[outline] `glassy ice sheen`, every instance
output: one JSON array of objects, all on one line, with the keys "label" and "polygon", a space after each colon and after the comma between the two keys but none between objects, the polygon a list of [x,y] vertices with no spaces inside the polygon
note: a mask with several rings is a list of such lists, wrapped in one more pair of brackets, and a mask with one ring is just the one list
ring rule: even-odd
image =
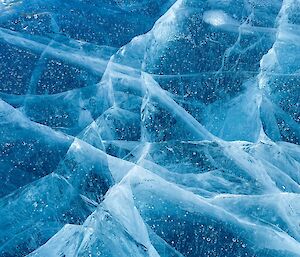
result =
[{"label": "glassy ice sheen", "polygon": [[184,257],[300,257],[300,0],[64,0],[0,0],[0,257]]}]

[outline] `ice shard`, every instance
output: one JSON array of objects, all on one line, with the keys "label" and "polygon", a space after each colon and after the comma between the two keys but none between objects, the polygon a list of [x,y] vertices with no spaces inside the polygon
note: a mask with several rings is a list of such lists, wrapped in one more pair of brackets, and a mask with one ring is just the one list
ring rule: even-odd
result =
[{"label": "ice shard", "polygon": [[0,8],[0,257],[160,257],[300,257],[300,15],[300,0],[104,0],[100,1],[80,0],[1,0]]}]

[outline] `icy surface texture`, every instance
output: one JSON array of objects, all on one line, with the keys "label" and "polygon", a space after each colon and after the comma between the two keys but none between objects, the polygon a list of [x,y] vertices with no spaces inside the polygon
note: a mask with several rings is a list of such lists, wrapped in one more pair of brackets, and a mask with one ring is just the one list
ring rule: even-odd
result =
[{"label": "icy surface texture", "polygon": [[300,257],[300,9],[300,0],[50,0],[1,0],[0,8],[0,257],[34,257],[143,257]]}]

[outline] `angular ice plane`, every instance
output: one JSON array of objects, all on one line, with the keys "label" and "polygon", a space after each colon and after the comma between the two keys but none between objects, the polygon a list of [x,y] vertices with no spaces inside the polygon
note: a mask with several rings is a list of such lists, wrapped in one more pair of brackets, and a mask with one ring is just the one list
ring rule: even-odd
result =
[{"label": "angular ice plane", "polygon": [[300,33],[300,0],[128,0],[78,1],[3,0],[0,6],[0,257],[90,257],[300,257],[300,72]]}]

